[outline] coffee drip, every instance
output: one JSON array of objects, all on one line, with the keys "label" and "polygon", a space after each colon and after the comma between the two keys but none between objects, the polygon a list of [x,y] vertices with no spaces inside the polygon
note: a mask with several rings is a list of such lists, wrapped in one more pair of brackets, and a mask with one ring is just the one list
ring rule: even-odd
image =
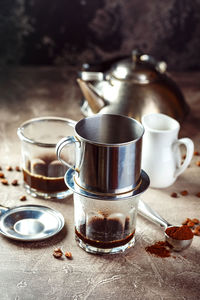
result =
[{"label": "coffee drip", "polygon": [[[148,176],[141,169],[141,154],[142,136],[144,131],[142,125],[134,119],[120,115],[103,114],[83,119],[76,123],[75,128],[75,136],[69,136],[61,140],[56,147],[56,153],[61,162],[69,168],[65,176],[65,181],[67,185],[74,193],[74,207],[75,237],[78,245],[88,252],[104,254],[105,253],[116,253],[123,252],[135,244],[135,227],[137,212],[138,200],[138,196],[147,189],[149,182]],[[64,147],[68,147],[71,143],[75,145],[76,160],[73,166],[61,157],[61,153]]]}]

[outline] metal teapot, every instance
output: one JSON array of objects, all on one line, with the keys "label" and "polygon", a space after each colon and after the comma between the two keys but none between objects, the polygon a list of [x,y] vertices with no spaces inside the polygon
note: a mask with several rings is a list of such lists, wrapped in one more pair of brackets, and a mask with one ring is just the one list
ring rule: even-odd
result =
[{"label": "metal teapot", "polygon": [[81,107],[82,113],[86,116],[90,116],[97,113],[109,113],[126,115],[134,118],[140,121],[144,114],[157,112],[166,114],[182,122],[189,109],[180,90],[176,84],[166,73],[167,66],[165,62],[158,62],[152,57],[134,50],[132,56],[118,61],[110,65],[112,66],[103,72],[99,72],[93,71],[89,64],[83,65],[83,70],[79,73],[79,77],[77,80],[84,97],[84,101]]}]

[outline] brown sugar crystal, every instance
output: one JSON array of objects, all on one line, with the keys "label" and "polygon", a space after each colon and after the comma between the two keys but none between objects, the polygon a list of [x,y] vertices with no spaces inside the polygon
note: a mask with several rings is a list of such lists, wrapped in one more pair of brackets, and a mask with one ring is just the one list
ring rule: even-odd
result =
[{"label": "brown sugar crystal", "polygon": [[199,156],[200,154],[198,151],[194,151],[194,156]]},{"label": "brown sugar crystal", "polygon": [[190,218],[186,218],[186,219],[183,223],[182,221],[182,225],[187,225],[189,221],[190,223],[191,219]]},{"label": "brown sugar crystal", "polygon": [[195,224],[199,224],[200,222],[200,220],[196,218],[193,218],[191,221]]},{"label": "brown sugar crystal", "polygon": [[196,226],[194,230],[193,229],[193,234],[197,236],[200,236],[200,225]]},{"label": "brown sugar crystal", "polygon": [[187,196],[188,195],[188,191],[186,190],[184,190],[179,193],[183,196]]},{"label": "brown sugar crystal", "polygon": [[65,252],[65,257],[69,259],[72,259],[72,253],[70,252]]},{"label": "brown sugar crystal", "polygon": [[63,254],[61,249],[60,248],[56,248],[53,253],[53,256],[56,258],[61,258]]},{"label": "brown sugar crystal", "polygon": [[190,227],[194,227],[195,225],[200,223],[200,220],[196,218],[190,219],[191,218],[186,218],[186,219],[183,223],[182,221],[182,225],[186,225]]},{"label": "brown sugar crystal", "polygon": [[1,179],[1,183],[4,185],[8,185],[9,184],[7,180],[5,179]]},{"label": "brown sugar crystal", "polygon": [[194,227],[195,224],[192,220],[188,222],[187,225],[187,226],[191,228]]},{"label": "brown sugar crystal", "polygon": [[3,172],[0,172],[0,178],[5,178],[5,176]]},{"label": "brown sugar crystal", "polygon": [[55,252],[54,250],[53,256],[56,258],[61,258],[62,256],[62,252]]},{"label": "brown sugar crystal", "polygon": [[27,199],[25,195],[24,195],[20,197],[20,201],[26,201]]},{"label": "brown sugar crystal", "polygon": [[193,234],[197,236],[200,236],[200,228],[198,231],[198,228],[196,228],[193,230]]},{"label": "brown sugar crystal", "polygon": [[12,185],[15,186],[19,185],[18,184],[18,179],[17,181],[16,179],[12,181]]},{"label": "brown sugar crystal", "polygon": [[8,171],[12,171],[13,170],[12,166],[7,166],[6,169]]},{"label": "brown sugar crystal", "polygon": [[178,196],[176,192],[172,192],[171,195],[171,197],[175,198],[179,197]]}]

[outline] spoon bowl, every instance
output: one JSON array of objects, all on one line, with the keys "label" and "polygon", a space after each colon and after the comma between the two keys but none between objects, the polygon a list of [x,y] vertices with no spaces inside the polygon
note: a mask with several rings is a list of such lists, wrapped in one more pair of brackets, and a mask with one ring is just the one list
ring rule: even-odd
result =
[{"label": "spoon bowl", "polygon": [[138,207],[138,213],[147,219],[154,223],[158,225],[165,230],[165,239],[168,243],[168,244],[172,246],[173,250],[178,252],[179,251],[185,250],[187,248],[191,245],[193,238],[185,240],[186,239],[177,239],[173,238],[166,233],[167,228],[176,227],[181,227],[181,225],[176,226],[172,225],[169,223],[162,217],[150,207],[145,203],[143,201],[139,200]]},{"label": "spoon bowl", "polygon": [[[173,250],[179,252],[177,251],[181,251],[187,249],[191,244],[193,240],[193,236],[191,239],[184,240],[186,239],[179,240],[171,237],[166,233],[166,231],[165,232],[165,238],[166,242],[170,244],[172,246]],[[173,227],[175,226],[168,226],[165,230],[166,230],[167,228]],[[179,225],[175,227],[181,227]]]}]

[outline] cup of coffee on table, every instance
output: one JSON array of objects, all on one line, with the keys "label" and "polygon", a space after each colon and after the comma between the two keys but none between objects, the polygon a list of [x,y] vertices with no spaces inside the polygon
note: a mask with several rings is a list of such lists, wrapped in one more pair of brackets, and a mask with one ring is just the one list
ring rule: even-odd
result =
[{"label": "cup of coffee on table", "polygon": [[[57,142],[66,135],[70,135],[74,133],[74,127],[76,122],[69,119],[56,117],[42,117],[31,119],[21,124],[17,131],[18,136],[21,141],[21,161],[23,173],[24,185],[27,192],[33,196],[46,199],[61,199],[66,197],[71,194],[64,181],[64,175],[67,171],[67,167],[61,163],[57,158],[55,150]],[[63,158],[70,160],[70,151],[63,153]]]}]

